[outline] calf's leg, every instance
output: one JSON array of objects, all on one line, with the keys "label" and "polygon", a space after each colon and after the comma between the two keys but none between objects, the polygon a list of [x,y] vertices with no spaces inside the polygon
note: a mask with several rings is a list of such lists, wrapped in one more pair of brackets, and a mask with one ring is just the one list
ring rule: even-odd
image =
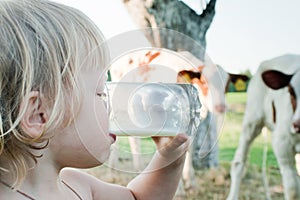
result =
[{"label": "calf's leg", "polygon": [[288,133],[286,134],[282,134],[278,132],[274,131],[272,139],[273,138],[272,142],[273,148],[275,154],[279,165],[284,187],[284,195],[286,200],[299,200],[300,198],[300,179],[297,173],[297,171],[295,165],[295,154],[294,147],[289,141],[291,138],[288,137]]},{"label": "calf's leg", "polygon": [[256,120],[258,121],[253,121],[248,123],[244,123],[243,128],[242,134],[241,134],[238,147],[235,153],[235,154],[234,158],[232,162],[230,174],[231,176],[231,182],[229,196],[228,194],[227,200],[238,200],[239,188],[241,182],[242,176],[244,169],[247,156],[250,145],[256,136],[260,133],[263,126],[262,120]]}]

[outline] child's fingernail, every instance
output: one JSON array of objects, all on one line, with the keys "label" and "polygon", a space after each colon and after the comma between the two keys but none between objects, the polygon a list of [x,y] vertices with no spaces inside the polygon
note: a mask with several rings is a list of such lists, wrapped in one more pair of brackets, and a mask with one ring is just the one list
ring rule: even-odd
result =
[{"label": "child's fingernail", "polygon": [[187,138],[184,134],[181,134],[180,136],[179,134],[178,141],[183,142],[184,142],[188,139]]}]

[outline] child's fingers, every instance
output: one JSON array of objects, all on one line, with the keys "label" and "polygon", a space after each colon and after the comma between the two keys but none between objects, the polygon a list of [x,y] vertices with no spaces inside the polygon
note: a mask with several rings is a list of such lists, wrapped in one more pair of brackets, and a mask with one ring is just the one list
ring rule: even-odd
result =
[{"label": "child's fingers", "polygon": [[179,134],[174,137],[153,137],[153,139],[156,144],[158,152],[164,157],[167,158],[176,157],[176,158],[186,152],[188,145],[188,136],[185,134]]},{"label": "child's fingers", "polygon": [[188,138],[186,134],[179,134],[177,135],[176,135],[166,147],[166,150],[170,151],[174,151],[175,150],[183,144],[188,140]]}]

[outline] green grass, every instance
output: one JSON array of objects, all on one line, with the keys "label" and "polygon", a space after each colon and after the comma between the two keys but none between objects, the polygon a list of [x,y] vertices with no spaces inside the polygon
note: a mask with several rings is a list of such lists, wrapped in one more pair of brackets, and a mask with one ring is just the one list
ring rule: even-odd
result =
[{"label": "green grass", "polygon": [[226,101],[231,104],[236,103],[241,103],[245,104],[247,99],[247,93],[245,92],[233,92],[235,93],[228,92],[230,93],[226,93]]},{"label": "green grass", "polygon": [[[227,113],[225,114],[224,125],[221,133],[219,139],[219,160],[227,162],[233,160],[234,154],[239,142],[240,135],[242,131],[242,125],[245,106],[247,98],[246,93],[242,92],[243,93],[227,93],[226,96],[227,103],[229,108]],[[276,159],[274,154],[272,150],[271,142],[271,134],[268,130],[267,136],[263,138],[262,134],[257,137],[251,145],[248,156],[248,163],[256,165],[261,167],[263,163],[263,155],[264,151],[267,151],[267,166],[276,168],[278,167]]]},{"label": "green grass", "polygon": [[[149,138],[141,138],[141,153],[154,153],[156,150],[155,145],[151,138],[147,137]],[[129,144],[128,139],[127,137],[119,137],[118,139],[118,143],[120,152],[130,152],[130,148]]]},{"label": "green grass", "polygon": [[[241,92],[239,93],[227,93],[226,96],[227,103],[229,108],[225,115],[223,127],[219,136],[219,160],[222,164],[222,162],[228,162],[232,161],[236,149],[238,145],[239,140],[242,129],[242,124],[244,112],[246,101],[246,93]],[[272,150],[271,143],[271,134],[269,131],[266,138],[261,135],[256,138],[252,144],[248,156],[248,163],[261,167],[263,163],[263,158],[264,148],[267,148],[267,167],[272,167],[276,168],[278,167],[276,159]],[[141,144],[142,153],[148,153],[155,152],[155,146],[151,138],[142,138]],[[120,152],[130,152],[130,149],[127,137],[120,137],[118,140]]]}]

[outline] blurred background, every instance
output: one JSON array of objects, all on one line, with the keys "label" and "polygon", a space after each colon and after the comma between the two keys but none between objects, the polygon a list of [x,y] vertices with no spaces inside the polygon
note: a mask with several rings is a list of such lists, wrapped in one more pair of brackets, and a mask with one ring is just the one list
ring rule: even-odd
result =
[{"label": "blurred background", "polygon": [[[289,53],[300,54],[300,29],[298,28],[300,20],[300,0],[294,0],[285,1],[281,0],[243,0],[239,1],[233,0],[217,0],[215,7],[215,15],[206,35],[207,45],[207,53],[213,61],[232,73],[239,73],[248,70],[253,74],[261,61],[272,58],[279,55]],[[73,6],[83,11],[96,22],[107,38],[126,31],[136,29],[137,25],[134,23],[121,0],[55,0]]]},{"label": "blurred background", "polygon": [[[171,1],[145,0],[54,0],[81,9],[97,24],[107,39],[127,31],[138,29],[144,23],[151,23],[151,17],[155,16],[155,22],[158,27],[162,26],[183,31],[189,36],[200,35],[196,40],[206,47],[206,52],[213,62],[221,66],[226,72],[238,74],[247,74],[250,79],[262,61],[287,53],[300,54],[300,30],[299,26],[300,18],[300,0],[294,0],[285,1],[281,0],[196,0]],[[227,109],[222,129],[218,137],[218,145],[219,151],[218,158],[219,166],[195,171],[196,187],[186,188],[185,195],[177,195],[175,199],[203,199],[224,200],[228,194],[230,185],[230,165],[239,141],[247,97],[246,88],[238,92],[231,83],[230,91],[226,93]],[[256,138],[249,153],[247,167],[241,186],[239,199],[283,199],[283,188],[279,168],[271,146],[271,133],[264,129],[264,133]],[[106,181],[126,185],[130,179],[134,177],[136,173],[127,173],[121,170],[115,169],[108,164],[88,171],[90,173]],[[118,138],[119,151],[125,155],[118,155],[118,163],[130,168],[132,164],[131,150],[127,138]],[[154,152],[155,148],[150,138],[144,138],[141,142],[141,152]],[[190,24],[191,30],[181,24]],[[169,20],[166,13],[172,16]],[[195,28],[195,23],[200,25]],[[143,21],[146,17],[148,21]]]}]

